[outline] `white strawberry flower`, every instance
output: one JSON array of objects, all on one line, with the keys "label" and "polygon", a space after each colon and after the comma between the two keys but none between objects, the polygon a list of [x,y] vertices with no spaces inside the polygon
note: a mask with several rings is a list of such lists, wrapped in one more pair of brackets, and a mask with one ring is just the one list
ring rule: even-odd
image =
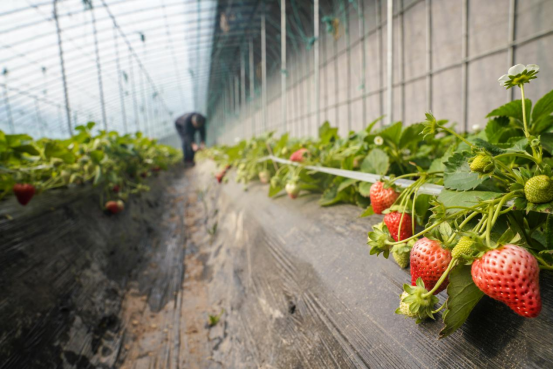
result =
[{"label": "white strawberry flower", "polygon": [[480,130],[480,128],[481,128],[479,124],[473,124],[472,126],[472,130],[475,132]]},{"label": "white strawberry flower", "polygon": [[536,78],[536,75],[539,71],[539,66],[535,64],[529,64],[525,66],[522,64],[518,64],[513,66],[509,69],[507,74],[505,74],[498,79],[499,84],[507,88],[508,89],[516,86],[520,86],[526,83],[529,83],[531,80]]},{"label": "white strawberry flower", "polygon": [[374,143],[379,146],[383,145],[384,141],[382,137],[380,136],[376,136],[374,139]]}]

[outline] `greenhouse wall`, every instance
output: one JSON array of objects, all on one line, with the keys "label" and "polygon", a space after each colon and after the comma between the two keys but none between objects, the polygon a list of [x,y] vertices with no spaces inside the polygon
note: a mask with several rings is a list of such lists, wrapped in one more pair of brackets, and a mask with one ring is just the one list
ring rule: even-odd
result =
[{"label": "greenhouse wall", "polygon": [[[515,90],[506,91],[498,85],[497,79],[516,63],[539,65],[541,75],[528,97],[534,101],[552,88],[552,0],[517,1],[513,0],[427,0],[401,1],[394,1],[392,49],[392,116],[383,118],[380,124],[401,120],[407,124],[423,120],[425,111],[432,111],[437,117],[455,122],[458,131],[470,130],[477,125],[484,126],[490,108],[518,97]],[[325,25],[320,22],[319,53],[319,121],[316,106],[314,84],[314,48],[295,41],[292,35],[287,37],[287,72],[280,68],[268,69],[266,120],[264,125],[263,101],[259,90],[260,76],[256,75],[254,97],[242,103],[241,97],[250,96],[247,70],[242,96],[240,66],[238,60],[220,98],[209,112],[211,137],[222,143],[232,143],[241,138],[259,134],[267,130],[274,130],[279,134],[287,132],[294,136],[315,136],[319,124],[327,120],[344,134],[351,130],[359,130],[375,119],[387,113],[389,87],[387,81],[388,46],[387,1],[371,1],[345,2],[347,9],[339,17],[339,27],[331,33],[326,32]],[[286,124],[282,118],[281,74],[286,72]],[[304,24],[304,29],[311,29],[313,37],[313,24]],[[259,54],[259,37],[254,46]],[[272,55],[280,54],[281,50],[272,50]]]}]

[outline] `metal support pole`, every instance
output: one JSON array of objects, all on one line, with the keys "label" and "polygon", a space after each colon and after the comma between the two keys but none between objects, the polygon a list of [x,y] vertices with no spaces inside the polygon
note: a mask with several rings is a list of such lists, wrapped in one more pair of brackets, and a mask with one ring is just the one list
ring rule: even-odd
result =
[{"label": "metal support pole", "polygon": [[246,90],[245,59],[244,61],[245,56],[241,46],[240,53],[240,76],[241,82],[240,80],[241,86],[240,85],[241,93],[241,110],[240,108],[241,115],[241,119],[240,123],[242,126],[243,134],[243,138],[247,138],[247,125],[244,118],[246,117]]},{"label": "metal support pole", "polygon": [[96,23],[96,20],[94,12],[94,8],[91,2],[91,10],[90,8],[92,20],[94,41],[95,49],[96,61],[98,81],[99,87],[100,99],[102,115],[104,129],[108,132],[108,124],[106,116],[105,104],[102,75],[101,64],[99,52]]},{"label": "metal support pole", "polygon": [[314,60],[314,104],[316,120],[316,126],[320,124],[320,102],[319,104],[320,96],[320,64],[319,47],[320,43],[319,36],[319,0],[314,0]]},{"label": "metal support pole", "polygon": [[54,0],[53,7],[53,15],[55,22],[58,42],[58,46],[60,59],[61,70],[65,101],[66,115],[69,136],[73,136],[73,131],[71,123],[71,113],[69,100],[68,93],[66,73],[65,69],[65,65],[63,55],[63,47],[62,43],[61,32],[57,11],[57,4],[58,0]]},{"label": "metal support pole", "polygon": [[[349,7],[348,4],[346,9],[343,9],[345,14],[345,26],[346,48],[346,62],[347,66],[346,71],[346,95],[347,123],[347,128],[349,133],[352,128],[351,115],[351,51],[350,30],[350,26]],[[343,4],[341,1],[341,8]]]},{"label": "metal support pole", "polygon": [[[381,8],[381,1],[376,1],[375,3],[376,23],[378,31],[378,53],[377,57],[379,61],[379,101],[380,115],[385,115],[384,102],[384,92],[383,94],[384,84],[383,77],[384,71],[383,64],[383,60],[382,56],[384,51],[383,48],[383,30]],[[384,120],[381,120],[379,124],[381,127]]]},{"label": "metal support pole", "polygon": [[366,52],[365,33],[365,23],[364,4],[362,0],[358,0],[359,17],[359,26],[360,48],[361,77],[362,83],[360,87],[362,92],[362,120],[363,128],[365,128],[366,116],[366,87],[365,89],[366,81],[366,63],[365,56]]},{"label": "metal support pole", "polygon": [[254,61],[253,42],[254,41],[250,40],[249,45],[249,101],[249,113],[252,121],[251,132],[251,136],[255,136],[255,119],[254,98],[254,90],[255,86],[254,75]]},{"label": "metal support pole", "polygon": [[4,86],[4,96],[6,108],[7,117],[10,128],[10,132],[13,134],[15,133],[13,119],[8,93],[7,82]]},{"label": "metal support pole", "polygon": [[432,112],[432,50],[431,29],[432,25],[431,18],[432,11],[431,6],[431,0],[425,0],[426,20],[426,56],[427,74],[426,78],[427,110]]},{"label": "metal support pole", "polygon": [[468,48],[468,6],[469,0],[463,0],[462,13],[462,82],[461,80],[462,86],[461,96],[462,108],[462,123],[464,131],[468,131],[467,107],[468,105]]},{"label": "metal support pole", "polygon": [[234,98],[235,106],[234,104],[235,113],[235,117],[237,117],[240,113],[240,92],[239,77],[235,75],[234,80]]},{"label": "metal support pole", "polygon": [[34,100],[35,106],[36,119],[39,124],[42,137],[45,137],[44,123],[42,119],[42,116],[40,111],[38,99],[35,96]]},{"label": "metal support pole", "polygon": [[[508,53],[508,64],[507,68],[509,68],[515,64],[514,58],[515,52],[515,48],[514,44],[515,38],[516,9],[516,0],[510,0],[509,7],[509,13],[508,46],[509,44]],[[508,102],[512,100],[514,95],[514,88],[507,90],[507,100]]]},{"label": "metal support pole", "polygon": [[387,120],[390,125],[393,121],[392,113],[393,111],[393,0],[387,0],[387,115]]},{"label": "metal support pole", "polygon": [[265,7],[263,16],[262,14],[261,31],[261,44],[262,82],[262,97],[263,119],[263,132],[267,132],[267,84],[266,51],[266,36]]},{"label": "metal support pole", "polygon": [[116,55],[116,64],[118,76],[118,85],[119,89],[120,99],[122,114],[122,120],[124,127],[124,132],[126,133],[128,132],[127,127],[127,122],[125,104],[124,96],[121,79],[122,77],[120,62],[119,55],[119,50],[117,38],[117,31],[114,26],[113,32],[114,30],[114,40]]},{"label": "metal support pole", "polygon": [[197,17],[196,21],[197,25],[197,37],[196,44],[197,42],[196,51],[196,70],[195,77],[196,75],[195,88],[195,110],[199,111],[202,110],[200,106],[200,97],[199,95],[200,91],[199,87],[200,81],[200,67],[201,63],[200,42],[200,28],[201,30],[200,19],[201,10],[200,1],[202,0],[197,0]]},{"label": "metal support pole", "polygon": [[139,115],[138,106],[136,98],[136,91],[135,84],[134,71],[132,57],[131,53],[129,53],[130,76],[132,86],[133,105],[134,109],[136,130],[140,132],[140,128]]},{"label": "metal support pole", "polygon": [[283,129],[283,133],[287,133],[287,75],[286,52],[286,40],[287,36],[286,21],[286,0],[281,0],[281,116]]},{"label": "metal support pole", "polygon": [[399,42],[400,76],[401,85],[400,88],[401,100],[400,105],[401,113],[400,120],[405,123],[405,75],[404,52],[404,0],[399,0],[400,4],[399,25],[399,33],[398,38]]}]

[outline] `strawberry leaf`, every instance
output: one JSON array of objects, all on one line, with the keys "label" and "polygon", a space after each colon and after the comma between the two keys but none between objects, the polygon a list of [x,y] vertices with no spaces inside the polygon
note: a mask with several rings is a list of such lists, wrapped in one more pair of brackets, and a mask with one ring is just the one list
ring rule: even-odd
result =
[{"label": "strawberry leaf", "polygon": [[440,332],[439,338],[444,338],[451,334],[461,326],[467,319],[473,309],[483,296],[485,294],[474,284],[471,274],[471,266],[467,265],[459,265],[452,270],[449,276],[449,284],[447,288],[448,298],[446,304],[446,309],[443,315],[444,328]]},{"label": "strawberry leaf", "polygon": [[[483,200],[487,200],[494,199],[502,195],[502,193],[493,192],[487,191],[472,191],[460,192],[445,190],[443,190],[436,199],[447,207],[470,207],[474,206]],[[449,209],[448,212],[454,212],[458,211],[458,209]]]},{"label": "strawberry leaf", "polygon": [[360,215],[360,219],[361,218],[373,215],[375,214],[373,210],[372,206],[368,206],[366,210]]},{"label": "strawberry leaf", "polygon": [[463,191],[471,190],[475,188],[483,182],[486,178],[479,178],[478,173],[472,172],[469,165],[468,161],[471,156],[470,153],[465,152],[463,153],[454,153],[445,163],[444,182],[444,186],[449,189]]},{"label": "strawberry leaf", "polygon": [[361,195],[364,196],[368,197],[370,193],[370,190],[372,183],[366,182],[361,182],[358,187],[358,190]]},{"label": "strawberry leaf", "polygon": [[[548,133],[542,133],[540,137],[540,141],[543,148],[545,150],[552,154],[553,150],[553,136],[552,132]],[[550,122],[550,126],[552,126],[552,122]]]},{"label": "strawberry leaf", "polygon": [[399,145],[402,132],[402,122],[397,122],[383,129],[382,131],[378,132],[378,135],[382,137],[384,139],[394,143],[397,147]]},{"label": "strawberry leaf", "polygon": [[[493,117],[504,116],[517,119],[522,122],[523,121],[522,108],[522,100],[514,100],[494,110],[487,115],[487,117]],[[526,108],[527,120],[529,121],[532,103],[530,99],[526,99],[525,104]]]},{"label": "strawberry leaf", "polygon": [[[553,109],[553,92],[552,90],[546,94],[541,98],[537,101],[533,109],[532,116],[533,123],[535,123],[538,119],[547,115],[552,115]],[[534,124],[529,128],[531,128],[532,132],[538,132],[534,130]]]},{"label": "strawberry leaf", "polygon": [[324,124],[320,126],[319,131],[319,136],[321,144],[326,144],[338,139],[338,128],[332,128],[331,129],[330,124],[327,120]]},{"label": "strawberry leaf", "polygon": [[545,230],[545,234],[544,234],[546,241],[547,245],[547,249],[552,250],[553,246],[553,218],[551,213],[547,218]]},{"label": "strawberry leaf", "polygon": [[359,180],[353,179],[344,179],[340,184],[337,191],[339,192],[356,183]]},{"label": "strawberry leaf", "polygon": [[376,174],[381,175],[385,175],[389,167],[389,158],[387,154],[383,151],[379,149],[373,149],[366,157],[363,161],[361,167],[361,172]]}]

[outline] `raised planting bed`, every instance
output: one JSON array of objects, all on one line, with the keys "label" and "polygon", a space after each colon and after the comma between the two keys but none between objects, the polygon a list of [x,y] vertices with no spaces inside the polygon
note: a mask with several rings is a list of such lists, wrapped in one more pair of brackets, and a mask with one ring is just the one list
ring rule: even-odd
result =
[{"label": "raised planting bed", "polygon": [[[179,288],[181,282],[172,277],[183,275],[184,229],[182,209],[184,181],[180,167],[146,181],[151,187],[151,191],[130,197],[123,212],[115,215],[110,214],[99,206],[99,192],[90,187],[68,190],[52,190],[41,195],[25,207],[20,206],[13,197],[4,202],[0,211],[0,279],[2,283],[0,294],[0,368],[27,368],[105,368],[118,367],[125,358],[125,346],[131,335],[132,319],[124,314],[123,303],[131,291],[137,302],[134,309],[158,311],[175,298],[174,292]],[[162,267],[146,274],[152,263],[159,263]]]},{"label": "raised planting bed", "polygon": [[[3,287],[0,297],[1,368],[192,368],[297,368],[367,367],[446,368],[475,367],[511,368],[552,366],[552,273],[541,271],[542,312],[535,320],[519,317],[503,304],[484,296],[463,326],[447,338],[436,340],[443,323],[427,320],[418,325],[394,314],[402,284],[410,282],[409,271],[400,269],[393,260],[369,256],[366,235],[369,228],[383,219],[381,215],[359,218],[360,209],[350,205],[320,208],[317,195],[301,195],[293,202],[285,196],[267,198],[268,187],[254,182],[247,189],[233,181],[234,171],[229,171],[230,182],[219,185],[213,175],[217,167],[209,160],[186,172],[176,169],[149,180],[152,191],[130,198],[123,213],[108,215],[99,209],[95,192],[47,192],[22,209],[12,198],[3,208],[0,229],[2,247],[0,275]],[[209,315],[221,319],[210,328]],[[438,295],[441,304],[446,298],[444,291]]]},{"label": "raised planting bed", "polygon": [[[448,337],[437,340],[442,325],[439,314],[436,321],[426,320],[417,326],[412,320],[394,314],[403,284],[410,283],[410,270],[403,270],[391,259],[377,258],[369,255],[366,236],[372,225],[382,221],[382,216],[376,215],[359,219],[360,209],[350,205],[340,205],[330,208],[321,208],[318,203],[319,195],[301,195],[293,202],[285,194],[273,199],[267,198],[268,185],[250,184],[247,191],[234,181],[230,171],[230,180],[219,189],[218,211],[219,217],[217,242],[222,246],[213,262],[217,280],[211,290],[212,298],[224,298],[223,307],[229,312],[227,334],[247,346],[257,365],[280,368],[294,367],[449,368],[472,367],[511,368],[552,366],[552,272],[541,271],[540,282],[544,308],[537,318],[527,319],[517,315],[505,305],[486,296],[482,298],[463,326]],[[195,169],[198,173],[214,171],[210,163]],[[440,305],[446,300],[446,291],[438,295]],[[230,367],[240,367],[240,362],[231,362]]]}]

